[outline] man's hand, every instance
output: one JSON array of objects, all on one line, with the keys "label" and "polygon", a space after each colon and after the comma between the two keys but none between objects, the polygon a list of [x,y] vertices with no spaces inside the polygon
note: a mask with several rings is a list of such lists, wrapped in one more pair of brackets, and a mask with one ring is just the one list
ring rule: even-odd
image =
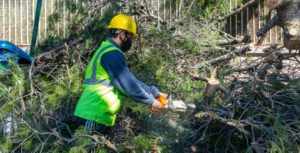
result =
[{"label": "man's hand", "polygon": [[152,104],[151,108],[151,112],[157,114],[162,114],[166,113],[168,109],[167,106],[168,105],[163,105],[161,102],[156,99],[155,99],[153,103]]},{"label": "man's hand", "polygon": [[152,107],[156,108],[154,109],[159,109],[163,107],[161,103],[157,100],[155,99],[153,103],[152,102]]}]

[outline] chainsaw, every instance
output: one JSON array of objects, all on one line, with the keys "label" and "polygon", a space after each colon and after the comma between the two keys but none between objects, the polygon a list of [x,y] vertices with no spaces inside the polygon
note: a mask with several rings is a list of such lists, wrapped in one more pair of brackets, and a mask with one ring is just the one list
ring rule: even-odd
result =
[{"label": "chainsaw", "polygon": [[157,114],[163,114],[168,112],[169,111],[176,113],[182,112],[186,112],[187,110],[194,109],[196,108],[195,104],[188,104],[181,100],[172,100],[172,98],[169,93],[169,95],[166,97],[161,95],[156,99],[160,102],[161,106],[160,108],[152,107],[151,108],[151,112]]}]

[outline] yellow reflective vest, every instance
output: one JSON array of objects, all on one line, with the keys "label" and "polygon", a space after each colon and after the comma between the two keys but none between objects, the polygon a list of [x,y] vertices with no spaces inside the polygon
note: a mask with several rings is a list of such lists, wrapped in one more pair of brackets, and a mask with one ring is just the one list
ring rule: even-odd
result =
[{"label": "yellow reflective vest", "polygon": [[111,85],[111,81],[109,76],[105,69],[101,66],[101,59],[104,54],[108,52],[117,50],[121,52],[121,50],[115,46],[108,40],[105,40],[97,50],[94,55],[87,68],[83,85],[83,92],[78,102],[75,110],[74,115],[84,119],[94,121],[101,124],[108,126],[114,126],[117,114],[121,106],[122,97],[118,90]]}]

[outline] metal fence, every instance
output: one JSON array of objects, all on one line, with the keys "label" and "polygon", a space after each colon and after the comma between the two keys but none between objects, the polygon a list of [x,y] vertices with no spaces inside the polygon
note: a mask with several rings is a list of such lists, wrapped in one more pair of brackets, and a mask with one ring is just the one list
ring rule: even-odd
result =
[{"label": "metal fence", "polygon": [[[26,46],[30,45],[35,9],[37,0],[0,0],[0,24],[1,26],[0,39],[8,40],[20,46]],[[259,39],[255,36],[255,32],[266,22],[263,17],[268,11],[266,7],[264,7],[262,1],[258,4],[247,8],[243,11],[230,17],[226,22],[224,29],[226,32],[235,36],[239,36],[247,34],[251,36],[253,42],[255,42]],[[150,13],[155,14],[165,21],[169,23],[175,22],[181,19],[183,13],[182,8],[187,1],[181,0],[179,2],[175,0],[145,0],[147,7],[152,8]],[[38,40],[45,38],[48,34],[48,23],[47,19],[50,14],[52,14],[55,8],[55,2],[58,0],[43,0],[40,22],[39,27]],[[281,30],[279,27],[275,27],[267,34],[267,38],[265,39],[264,44],[278,43],[282,43]],[[56,32],[65,35],[66,31],[69,14],[66,10],[64,3],[64,8],[62,12],[63,20],[59,23],[55,23]],[[234,11],[237,6],[236,0],[228,0],[231,2],[228,3],[230,10]],[[79,0],[73,0],[78,3]],[[101,2],[104,0],[97,0]]]},{"label": "metal fence", "polygon": [[[30,44],[31,39],[31,35],[33,27],[33,23],[35,15],[36,3],[37,0],[3,0],[0,4],[0,24],[1,26],[0,39],[7,40],[12,42],[20,46],[26,46]],[[45,37],[47,34],[47,17],[53,12],[54,6],[54,0],[44,0],[43,3],[40,21],[39,29],[38,38]]]},{"label": "metal fence", "polygon": [[[267,7],[265,7],[263,2],[262,1],[258,1],[258,3],[254,5],[248,7],[241,12],[234,15],[227,19],[224,29],[226,32],[234,36],[237,36],[250,35],[252,39],[252,42],[257,42],[259,38],[257,37],[256,36],[256,31],[262,27],[266,22],[269,11]],[[265,38],[263,42],[264,45],[275,44],[282,44],[283,42],[282,33],[282,29],[279,27],[274,27],[267,33]],[[232,11],[236,8],[238,7],[236,1],[232,0],[230,0],[229,7]],[[273,17],[275,12],[272,12],[271,17]]]}]

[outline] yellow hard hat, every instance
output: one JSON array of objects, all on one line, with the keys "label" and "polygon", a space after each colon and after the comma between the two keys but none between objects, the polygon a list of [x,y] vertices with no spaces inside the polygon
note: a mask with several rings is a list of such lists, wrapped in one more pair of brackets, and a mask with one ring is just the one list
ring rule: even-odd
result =
[{"label": "yellow hard hat", "polygon": [[138,36],[137,31],[137,25],[134,19],[130,16],[123,14],[119,14],[115,16],[114,16],[110,22],[107,28],[112,29],[119,29],[124,30],[133,34],[133,37],[136,38]]}]

